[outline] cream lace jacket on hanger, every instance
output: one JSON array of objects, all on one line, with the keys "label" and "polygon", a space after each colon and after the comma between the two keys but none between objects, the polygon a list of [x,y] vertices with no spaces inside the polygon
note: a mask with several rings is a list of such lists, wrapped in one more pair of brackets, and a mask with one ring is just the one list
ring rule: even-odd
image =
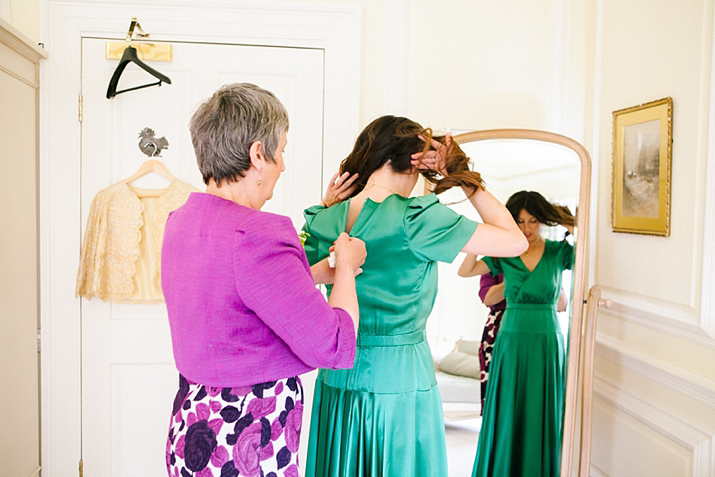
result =
[{"label": "cream lace jacket on hanger", "polygon": [[89,298],[98,297],[105,301],[137,303],[151,303],[163,301],[160,273],[161,251],[164,229],[169,213],[182,205],[187,199],[189,194],[198,190],[176,178],[166,189],[142,189],[131,186],[127,181],[121,181],[99,192],[93,200],[82,247],[75,294]]}]

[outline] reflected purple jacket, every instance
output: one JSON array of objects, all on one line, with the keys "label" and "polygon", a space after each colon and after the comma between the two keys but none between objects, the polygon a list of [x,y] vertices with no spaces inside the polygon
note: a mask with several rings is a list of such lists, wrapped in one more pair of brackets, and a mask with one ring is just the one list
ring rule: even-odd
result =
[{"label": "reflected purple jacket", "polygon": [[[483,302],[489,289],[494,285],[498,284],[503,282],[503,274],[499,274],[493,277],[490,273],[486,273],[481,275],[480,282],[480,289],[479,294],[480,298]],[[506,306],[506,301],[505,299],[489,307],[491,314],[499,310],[505,310]]]},{"label": "reflected purple jacket", "polygon": [[168,312],[175,361],[179,372],[190,381],[217,387],[245,386],[299,375],[315,368],[349,368],[353,365],[356,338],[352,320],[345,310],[331,308],[314,284],[308,262],[290,218],[248,208],[210,194],[192,193],[185,204],[171,214],[166,225],[162,251],[162,285]]}]

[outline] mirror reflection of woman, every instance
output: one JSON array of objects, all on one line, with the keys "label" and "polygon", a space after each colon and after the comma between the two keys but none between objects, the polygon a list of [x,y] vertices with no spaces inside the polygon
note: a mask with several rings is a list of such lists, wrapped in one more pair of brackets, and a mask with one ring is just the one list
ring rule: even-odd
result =
[{"label": "mirror reflection of woman", "polygon": [[[386,116],[374,120],[357,138],[352,152],[341,164],[341,175],[358,173],[355,190],[349,199],[329,207],[314,207],[306,211],[306,253],[310,263],[324,259],[337,235],[346,231],[365,242],[368,253],[362,272],[356,279],[361,320],[358,332],[358,348],[353,368],[349,370],[321,370],[316,381],[306,468],[307,477],[369,476],[374,477],[447,477],[446,443],[440,395],[436,383],[432,355],[425,336],[425,326],[437,293],[437,261],[452,262],[460,251],[507,256],[521,253],[528,245],[506,208],[482,187],[480,175],[468,168],[469,159],[450,138],[433,139],[429,130],[406,118]],[[434,194],[410,198],[420,174],[420,168],[439,192],[457,186],[463,187],[484,222],[478,225],[441,204]]]},{"label": "mirror reflection of woman", "polygon": [[562,292],[561,283],[562,272],[573,266],[573,246],[565,240],[560,242],[544,239],[541,233],[542,225],[563,225],[573,234],[575,220],[567,208],[551,204],[538,192],[520,191],[510,197],[506,205],[529,243],[529,248],[518,257],[496,259],[488,256],[479,261],[474,254],[467,254],[459,270],[459,275],[464,277],[504,273],[504,294],[507,304],[494,346],[473,473],[473,477],[502,476],[556,477],[559,473],[565,384],[565,345],[557,313]]}]

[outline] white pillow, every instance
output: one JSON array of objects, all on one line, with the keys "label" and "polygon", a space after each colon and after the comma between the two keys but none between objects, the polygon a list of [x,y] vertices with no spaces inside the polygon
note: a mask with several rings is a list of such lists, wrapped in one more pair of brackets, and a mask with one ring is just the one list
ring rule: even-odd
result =
[{"label": "white pillow", "polygon": [[475,356],[479,356],[479,349],[482,341],[470,341],[460,340],[457,347],[457,351]]},{"label": "white pillow", "polygon": [[479,379],[480,371],[479,357],[459,351],[453,351],[443,358],[439,363],[439,369],[447,373],[451,374]]}]

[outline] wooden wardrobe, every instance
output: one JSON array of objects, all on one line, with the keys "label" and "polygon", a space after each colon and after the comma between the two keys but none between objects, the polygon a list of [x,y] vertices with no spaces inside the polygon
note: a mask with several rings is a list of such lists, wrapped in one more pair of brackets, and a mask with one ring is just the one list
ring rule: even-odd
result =
[{"label": "wooden wardrobe", "polygon": [[0,474],[22,477],[34,477],[40,474],[40,422],[39,315],[40,311],[38,233],[39,214],[38,203],[38,137],[39,63],[48,54],[4,20],[0,18],[0,429]]}]

